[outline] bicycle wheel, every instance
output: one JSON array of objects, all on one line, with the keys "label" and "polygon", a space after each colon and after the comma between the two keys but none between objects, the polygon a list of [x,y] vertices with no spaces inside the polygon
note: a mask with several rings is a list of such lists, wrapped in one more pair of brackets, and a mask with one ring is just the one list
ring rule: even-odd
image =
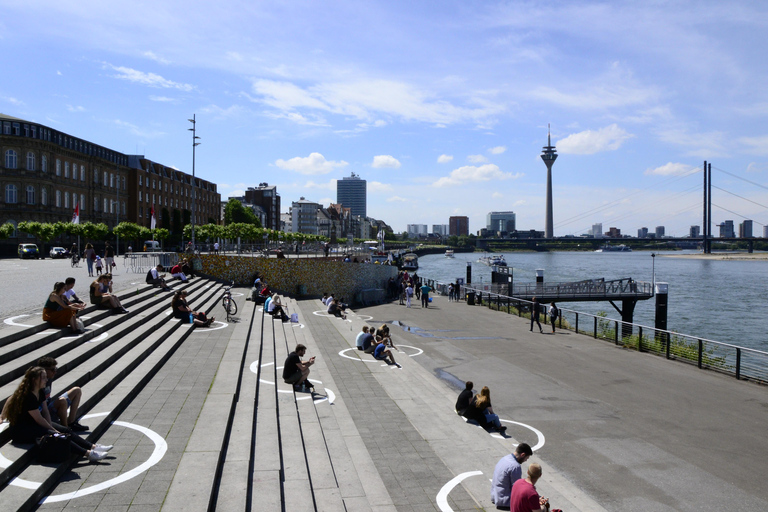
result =
[{"label": "bicycle wheel", "polygon": [[237,312],[237,305],[235,301],[230,298],[227,311],[229,315],[234,316]]}]

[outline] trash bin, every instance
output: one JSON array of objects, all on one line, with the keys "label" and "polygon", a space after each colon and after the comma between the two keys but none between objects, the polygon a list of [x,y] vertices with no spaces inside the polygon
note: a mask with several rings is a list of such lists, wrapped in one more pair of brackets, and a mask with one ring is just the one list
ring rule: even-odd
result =
[{"label": "trash bin", "polygon": [[466,297],[467,305],[475,305],[475,292],[471,291],[467,291]]}]

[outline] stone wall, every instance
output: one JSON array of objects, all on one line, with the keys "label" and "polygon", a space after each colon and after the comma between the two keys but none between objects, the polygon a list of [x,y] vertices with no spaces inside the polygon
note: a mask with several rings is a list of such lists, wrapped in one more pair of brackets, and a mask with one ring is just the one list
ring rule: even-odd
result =
[{"label": "stone wall", "polygon": [[254,275],[258,272],[274,291],[298,296],[300,286],[305,287],[304,294],[311,296],[320,296],[325,292],[332,293],[337,297],[343,297],[347,302],[355,303],[363,296],[371,296],[362,292],[374,289],[385,290],[388,278],[397,276],[397,268],[393,266],[369,264],[349,263],[318,258],[259,258],[229,255],[201,255],[202,274],[225,281],[234,281],[239,285],[252,285]]}]

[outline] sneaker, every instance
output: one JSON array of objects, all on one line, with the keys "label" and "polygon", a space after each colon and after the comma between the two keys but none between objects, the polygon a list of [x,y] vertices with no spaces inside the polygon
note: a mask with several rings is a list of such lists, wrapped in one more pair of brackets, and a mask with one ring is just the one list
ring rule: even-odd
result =
[{"label": "sneaker", "polygon": [[499,428],[499,432],[504,432],[508,429],[507,428],[506,426],[502,426]]},{"label": "sneaker", "polygon": [[120,314],[121,312],[121,314],[125,314],[129,313],[129,310],[125,309],[126,308],[121,308]]},{"label": "sneaker", "polygon": [[101,460],[105,458],[107,454],[94,449],[93,449],[89,451],[88,459],[89,461],[94,462]]},{"label": "sneaker", "polygon": [[105,453],[109,451],[113,448],[113,445],[107,445],[95,444],[93,448],[93,450],[95,450],[99,452]]},{"label": "sneaker", "polygon": [[89,430],[89,428],[88,427],[83,425],[78,422],[75,422],[68,426],[74,432],[84,432]]},{"label": "sneaker", "polygon": [[303,385],[305,388],[310,389],[314,389],[314,385],[308,380],[306,380]]}]

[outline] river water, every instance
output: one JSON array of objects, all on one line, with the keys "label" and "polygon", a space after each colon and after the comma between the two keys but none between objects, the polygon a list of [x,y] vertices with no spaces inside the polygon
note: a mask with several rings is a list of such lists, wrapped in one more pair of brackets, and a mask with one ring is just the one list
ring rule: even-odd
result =
[{"label": "river water", "polygon": [[[668,310],[668,329],[678,332],[722,342],[768,351],[768,317],[764,309],[768,292],[768,260],[716,260],[672,257],[684,254],[696,254],[692,251],[658,252],[654,262],[650,252],[637,251],[628,253],[567,252],[504,253],[507,264],[513,268],[515,284],[535,282],[535,269],[543,269],[545,282],[563,282],[602,278],[607,280],[633,277],[637,281],[652,282],[654,269],[656,281],[669,283]],[[472,263],[472,284],[491,283],[491,268],[476,261],[482,253],[457,253],[453,259],[438,255],[428,255],[419,258],[419,276],[444,282],[450,282],[466,275],[467,261]],[[619,313],[607,302],[580,302],[576,303],[558,303],[560,307],[593,314],[603,310],[611,319],[620,319]],[[635,323],[653,327],[654,323],[655,298],[637,303],[634,316]]]}]

